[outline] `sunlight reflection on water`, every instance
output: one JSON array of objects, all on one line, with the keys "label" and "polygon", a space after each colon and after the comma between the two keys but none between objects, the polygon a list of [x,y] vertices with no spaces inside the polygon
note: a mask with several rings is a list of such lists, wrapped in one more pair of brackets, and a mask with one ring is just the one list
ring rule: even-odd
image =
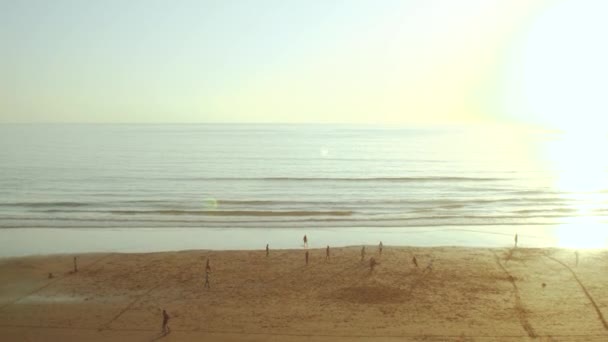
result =
[{"label": "sunlight reflection on water", "polygon": [[602,210],[606,203],[608,184],[607,172],[608,168],[608,159],[599,151],[605,151],[608,146],[608,141],[605,134],[594,134],[583,132],[573,133],[564,133],[557,139],[548,142],[544,151],[549,167],[555,171],[555,187],[565,198],[574,199],[571,203],[574,215],[556,229],[557,246],[561,247],[576,248],[603,248],[607,246],[608,234]]}]

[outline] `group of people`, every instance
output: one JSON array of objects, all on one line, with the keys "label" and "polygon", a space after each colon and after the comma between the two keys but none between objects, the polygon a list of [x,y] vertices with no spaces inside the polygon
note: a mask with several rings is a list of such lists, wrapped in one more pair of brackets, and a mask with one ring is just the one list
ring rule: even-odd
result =
[{"label": "group of people", "polygon": [[[168,324],[170,317],[164,308],[162,311],[162,328],[161,333],[165,335],[169,334],[171,330]],[[204,288],[210,288],[209,275],[211,271],[210,262],[207,258],[205,269],[205,277]],[[309,262],[308,239],[307,236],[305,234],[303,238],[304,246],[306,248],[305,255],[305,260],[307,266]],[[374,270],[375,266],[379,264],[373,256],[370,260],[370,273]],[[326,253],[325,260],[329,261],[331,257],[330,252],[330,247],[328,244],[326,248]],[[366,251],[365,246],[362,246],[361,253],[361,261],[363,261],[365,257]],[[383,247],[383,243],[379,242],[378,251],[380,255],[382,255]],[[266,257],[268,257],[270,253],[269,244],[266,244],[265,253],[266,251]],[[417,258],[413,255],[412,261],[416,268],[418,268]],[[74,258],[74,271],[77,272],[76,258]]]},{"label": "group of people", "polygon": [[[374,270],[375,266],[379,264],[373,256],[370,260],[370,271]],[[362,245],[361,252],[361,261],[364,261],[366,253],[366,247]],[[325,260],[328,261],[330,260],[330,247],[331,246],[327,245],[326,250],[326,255]],[[383,250],[383,243],[384,242],[380,241],[378,247],[378,252],[381,257]],[[304,235],[303,240],[304,248],[308,248],[308,240],[307,235]],[[309,252],[307,249],[305,252],[305,262],[307,266],[309,262]],[[419,268],[417,260],[413,255],[412,262],[416,268]],[[270,255],[269,254],[269,247],[267,243],[266,248],[266,256]]]},{"label": "group of people", "polygon": [[[168,325],[170,317],[164,308],[162,312],[163,319],[162,324],[162,334],[165,335],[171,331]],[[205,279],[204,288],[210,288],[209,275],[211,271],[210,260],[207,258],[205,269]],[[305,250],[305,260],[307,266],[309,262],[308,239],[307,236],[304,234],[303,241]],[[379,264],[374,257],[371,257],[369,262],[370,268],[370,272],[373,272],[375,266]],[[366,247],[362,245],[361,252],[361,261],[365,260],[366,251]],[[327,244],[325,260],[330,261],[330,246]],[[411,261],[416,268],[420,268],[416,256],[414,255]],[[378,247],[378,253],[382,256],[383,248],[383,244],[380,240]],[[518,235],[515,233],[514,240],[514,247],[517,248],[518,240]],[[266,257],[268,257],[270,253],[269,244],[266,244]],[[75,256],[74,259],[74,272],[77,272],[77,261]],[[578,260],[579,258],[578,251],[575,252],[576,258],[576,263],[578,266]],[[427,267],[430,271],[432,268],[432,260]]]}]

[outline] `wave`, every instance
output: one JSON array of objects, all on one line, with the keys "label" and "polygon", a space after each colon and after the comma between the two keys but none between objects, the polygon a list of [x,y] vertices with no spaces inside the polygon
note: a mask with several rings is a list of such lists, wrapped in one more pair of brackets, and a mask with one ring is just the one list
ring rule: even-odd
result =
[{"label": "wave", "polygon": [[60,201],[58,202],[24,202],[4,203],[0,203],[0,207],[4,207],[8,206],[15,207],[42,208],[45,207],[81,207],[90,205],[90,203],[78,202],[64,202]]},{"label": "wave", "polygon": [[[438,208],[457,208],[472,205],[509,203],[513,205],[527,205],[531,203],[568,203],[576,200],[559,197],[502,197],[504,198],[474,199],[390,199],[384,198],[378,199],[328,200],[291,200],[271,199],[265,200],[245,199],[241,200],[235,199],[214,199],[218,206],[223,206],[319,206],[360,206],[364,208],[371,206],[394,205],[414,205],[418,207],[424,205],[432,206],[427,209]],[[106,201],[76,202],[63,201],[49,202],[8,202],[0,203],[0,207],[20,207],[36,209],[41,208],[55,208],[102,207],[123,207],[133,205],[153,205],[168,208],[182,207],[187,204],[195,201],[179,200],[128,200]]]},{"label": "wave", "polygon": [[69,207],[67,208],[76,207],[99,206],[108,205],[143,204],[161,204],[174,205],[175,203],[171,201],[163,200],[129,200],[125,201],[108,201],[80,202],[62,201],[40,202],[6,202],[0,203],[0,207],[12,207],[35,208],[54,208]]},{"label": "wave", "polygon": [[351,178],[347,177],[198,177],[190,178],[186,177],[180,178],[162,178],[162,180],[183,181],[201,180],[204,181],[290,181],[313,182],[358,182],[363,181],[408,182],[478,182],[489,182],[510,180],[507,178],[478,177],[468,177],[448,176],[444,177],[438,176],[431,176],[429,177],[355,177]]},{"label": "wave", "polygon": [[190,215],[213,216],[349,216],[354,213],[351,211],[247,211],[249,210],[240,211],[218,210],[214,211],[200,210],[114,210],[68,211],[51,209],[43,211],[49,213],[75,212],[82,213],[92,213],[103,214],[105,213],[123,215],[139,215],[143,214],[160,215]]},{"label": "wave", "polygon": [[[480,221],[491,222],[496,222],[505,220],[510,222],[527,221],[534,219],[561,219],[577,217],[585,217],[580,215],[571,215],[566,212],[559,214],[548,213],[539,211],[533,215],[513,215],[513,213],[506,213],[502,215],[442,215],[408,216],[395,216],[371,217],[351,216],[350,212],[333,211],[327,212],[303,212],[299,211],[291,212],[265,212],[253,211],[224,212],[220,211],[192,214],[188,211],[182,211],[178,214],[174,214],[169,211],[160,212],[161,217],[155,218],[148,216],[141,216],[137,214],[158,214],[158,211],[119,211],[119,215],[113,216],[79,217],[60,216],[36,217],[12,216],[0,216],[1,220],[30,221],[52,221],[107,222],[121,222],[126,224],[135,222],[178,223],[194,223],[199,225],[220,223],[225,224],[250,224],[259,225],[271,223],[278,224],[289,224],[307,222],[325,223],[340,222],[347,224],[360,224],[364,223],[368,226],[374,226],[374,223],[385,222],[399,222],[404,224],[415,222],[436,222],[443,225],[447,221],[461,225],[465,225]],[[223,217],[221,221],[204,219],[177,219],[172,217],[184,215],[196,216],[198,215]],[[236,217],[277,217],[277,219],[270,220],[250,219],[236,219]],[[94,213],[105,214],[113,214],[113,211],[102,211]],[[608,215],[601,215],[593,214],[597,218],[608,218]]]},{"label": "wave", "polygon": [[571,213],[580,211],[578,209],[570,208],[553,208],[549,209],[534,209],[518,210],[514,211],[514,213],[521,214],[531,214],[544,213],[550,212]]},{"label": "wave", "polygon": [[[201,224],[200,222],[184,221],[183,222],[177,221],[161,222],[155,221],[140,221],[130,222],[119,221],[109,224],[100,224],[107,221],[95,221],[83,222],[75,221],[71,224],[67,220],[58,222],[48,221],[41,223],[25,222],[19,221],[15,223],[0,222],[0,229],[29,228],[105,228],[109,229],[116,228],[166,228],[170,229],[179,228],[260,228],[268,229],[277,228],[349,228],[407,228],[430,227],[462,227],[485,226],[551,226],[557,224],[554,222],[494,222],[490,223],[484,222],[469,222],[465,223],[451,222],[420,222],[414,223],[392,222],[380,222],[374,225],[364,222],[336,222],[320,227],[318,222],[307,221],[301,222],[292,222],[288,225],[281,223],[275,223],[271,222],[260,226],[259,222],[253,223],[245,222],[236,224],[232,223]],[[125,227],[125,223],[130,224]]]}]

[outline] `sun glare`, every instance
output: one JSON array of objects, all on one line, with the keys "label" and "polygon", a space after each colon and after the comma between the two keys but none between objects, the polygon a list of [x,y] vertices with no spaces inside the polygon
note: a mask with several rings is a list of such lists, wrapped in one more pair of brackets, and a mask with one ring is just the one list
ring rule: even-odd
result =
[{"label": "sun glare", "polygon": [[556,245],[563,248],[584,249],[589,249],[604,248],[608,247],[608,232],[605,228],[605,225],[600,222],[598,217],[588,216],[574,217],[570,223],[559,226],[556,230]]},{"label": "sun glare", "polygon": [[608,164],[608,159],[604,157],[600,151],[605,151],[608,147],[608,137],[604,134],[591,132],[575,131],[567,131],[562,134],[556,139],[547,142],[546,147],[543,153],[549,164],[555,173],[555,186],[557,190],[561,192],[578,194],[583,193],[597,192],[603,190],[608,189],[608,180],[607,176]]},{"label": "sun glare", "polygon": [[554,186],[560,197],[566,200],[572,210],[572,216],[556,229],[556,243],[558,247],[583,249],[588,248],[607,248],[608,232],[602,212],[607,200],[608,179],[607,175],[608,167],[608,160],[596,151],[606,150],[608,146],[608,138],[602,134],[585,133],[576,131],[562,133],[558,138],[547,142],[544,154],[547,163],[554,174]]},{"label": "sun glare", "polygon": [[605,62],[608,58],[608,45],[601,43],[608,29],[608,22],[604,18],[608,6],[608,2],[599,0],[568,0],[553,3],[531,23],[513,54],[509,66],[505,68],[507,83],[505,95],[506,103],[510,113],[519,120],[544,126],[548,128],[583,132],[603,130],[608,126],[608,103],[605,99],[604,89],[608,74],[608,68]]}]

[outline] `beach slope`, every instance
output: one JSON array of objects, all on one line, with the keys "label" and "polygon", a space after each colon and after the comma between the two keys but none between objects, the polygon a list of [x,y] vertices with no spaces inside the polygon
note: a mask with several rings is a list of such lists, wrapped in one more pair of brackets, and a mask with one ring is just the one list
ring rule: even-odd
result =
[{"label": "beach slope", "polygon": [[[382,254],[373,246],[367,246],[365,260],[361,261],[360,246],[331,249],[331,260],[326,260],[325,249],[311,249],[307,266],[304,250],[271,250],[268,258],[264,251],[193,251],[133,254],[91,254],[78,256],[78,272],[73,272],[73,255],[61,255],[0,259],[0,339],[4,341],[94,341],[114,340],[137,341],[314,341],[493,340],[521,340],[537,338],[573,341],[604,341],[608,339],[608,251],[581,251],[578,266],[573,250],[549,249],[512,249],[384,247]],[[162,308],[169,312],[171,333],[161,336]],[[210,261],[209,288],[204,288],[206,259]],[[369,266],[369,257],[374,257],[378,264],[372,272]],[[411,261],[415,255],[418,267]]]}]

